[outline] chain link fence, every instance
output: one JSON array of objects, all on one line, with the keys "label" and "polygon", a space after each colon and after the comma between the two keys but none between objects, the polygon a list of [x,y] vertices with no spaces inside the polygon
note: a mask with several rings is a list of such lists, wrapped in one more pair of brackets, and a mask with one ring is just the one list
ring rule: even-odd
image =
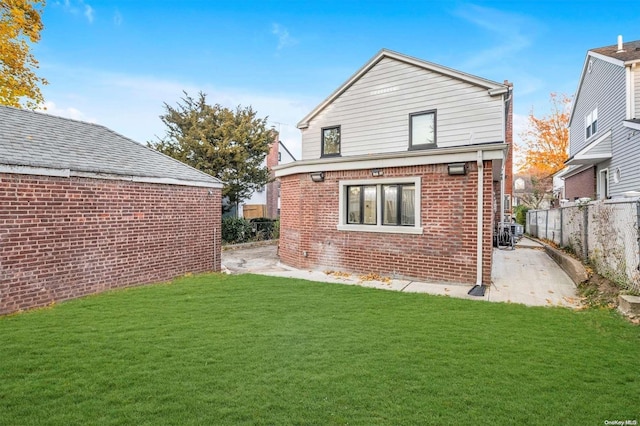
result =
[{"label": "chain link fence", "polygon": [[546,210],[531,210],[527,212],[526,232],[537,238],[548,240],[573,252],[585,261],[590,263],[598,273],[612,280],[622,287],[640,293],[640,200],[608,200],[585,203],[576,203],[556,209]]}]

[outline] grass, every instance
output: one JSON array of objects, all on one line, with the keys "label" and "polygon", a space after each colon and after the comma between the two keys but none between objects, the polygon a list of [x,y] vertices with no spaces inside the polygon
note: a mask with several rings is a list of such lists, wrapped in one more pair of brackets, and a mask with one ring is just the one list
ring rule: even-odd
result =
[{"label": "grass", "polygon": [[638,362],[640,358],[640,331],[609,310],[572,311],[560,308],[534,308],[510,304],[498,304],[249,275],[236,276],[204,275],[179,279],[172,283],[122,290],[60,304],[51,308],[0,318],[0,425],[56,424],[416,424],[604,424],[605,420],[640,419]]}]

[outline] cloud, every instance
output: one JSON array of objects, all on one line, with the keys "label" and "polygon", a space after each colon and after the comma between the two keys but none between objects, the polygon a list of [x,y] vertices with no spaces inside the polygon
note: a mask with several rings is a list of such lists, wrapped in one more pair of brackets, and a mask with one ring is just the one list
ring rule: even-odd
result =
[{"label": "cloud", "polygon": [[64,0],[62,3],[58,2],[54,3],[54,6],[62,7],[64,11],[73,15],[79,15],[82,13],[89,23],[93,23],[95,16],[95,9],[90,5],[85,3],[84,0],[79,0],[75,1],[69,0]]},{"label": "cloud", "polygon": [[84,10],[85,8],[84,14],[90,23],[92,23],[94,19],[94,9],[89,5],[84,5]]},{"label": "cloud", "polygon": [[114,14],[113,21],[116,26],[120,26],[121,25],[123,21],[123,17],[119,10],[116,10]]},{"label": "cloud", "polygon": [[297,40],[291,37],[287,29],[283,27],[277,23],[272,24],[272,32],[278,39],[278,43],[277,50],[281,50],[286,47],[292,46],[297,44],[298,42]]},{"label": "cloud", "polygon": [[475,69],[487,66],[493,66],[497,62],[503,62],[524,50],[532,44],[533,34],[538,26],[537,22],[528,17],[470,4],[466,4],[454,11],[455,15],[484,30],[496,40],[492,47],[480,51],[466,59],[461,69]]},{"label": "cloud", "polygon": [[44,112],[48,114],[72,119],[92,123],[97,123],[98,121],[94,118],[86,116],[84,113],[77,109],[72,107],[68,107],[64,108],[58,107],[53,101],[48,101],[36,109],[38,111]]},{"label": "cloud", "polygon": [[250,106],[257,112],[259,117],[268,117],[268,126],[274,125],[280,131],[280,138],[296,158],[300,159],[301,145],[301,135],[295,124],[314,106],[317,100],[303,97],[296,94],[261,92],[229,87],[218,87],[210,85],[200,85],[189,81],[158,78],[150,75],[117,73],[85,68],[56,67],[48,69],[52,79],[60,80],[61,84],[44,86],[43,91],[44,97],[50,101],[45,104],[48,113],[90,122],[98,122],[125,136],[142,143],[164,136],[166,128],[158,116],[164,113],[164,103],[174,106],[184,96],[183,90],[191,96],[196,96],[199,90],[207,94],[207,102],[233,108],[239,105]]}]

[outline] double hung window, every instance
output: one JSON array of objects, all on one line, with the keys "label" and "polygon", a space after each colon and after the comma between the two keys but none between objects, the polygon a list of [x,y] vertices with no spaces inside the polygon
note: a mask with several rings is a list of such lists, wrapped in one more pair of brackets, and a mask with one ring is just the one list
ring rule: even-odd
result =
[{"label": "double hung window", "polygon": [[597,127],[598,113],[597,108],[596,108],[588,114],[585,118],[586,136],[587,139],[594,135],[597,131]]}]

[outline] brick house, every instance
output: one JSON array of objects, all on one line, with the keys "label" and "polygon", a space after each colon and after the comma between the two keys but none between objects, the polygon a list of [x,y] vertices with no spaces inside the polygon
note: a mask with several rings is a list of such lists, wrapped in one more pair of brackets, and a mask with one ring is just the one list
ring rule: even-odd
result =
[{"label": "brick house", "polygon": [[512,88],[510,83],[498,83],[383,49],[298,124],[302,132],[302,160],[276,167],[276,175],[281,181],[281,228],[279,254],[282,262],[298,268],[339,270],[358,273],[371,273],[433,281],[486,285],[490,283],[492,260],[492,238],[495,225],[511,207],[504,195],[511,193],[511,104]]},{"label": "brick house", "polygon": [[116,288],[168,280],[188,272],[218,271],[220,267],[220,249],[221,181],[118,134],[102,126],[9,107],[0,107],[0,315]]}]

